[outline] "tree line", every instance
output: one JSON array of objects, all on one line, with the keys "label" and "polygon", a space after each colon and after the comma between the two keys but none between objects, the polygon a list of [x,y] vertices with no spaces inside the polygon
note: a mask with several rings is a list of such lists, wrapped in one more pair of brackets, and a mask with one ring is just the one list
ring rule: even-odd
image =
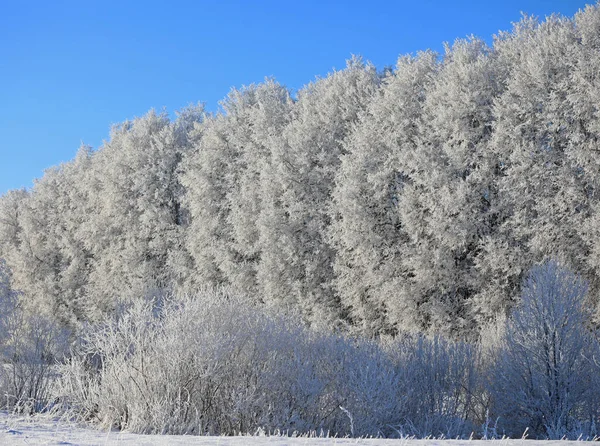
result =
[{"label": "tree line", "polygon": [[207,286],[232,288],[260,303],[297,311],[305,322],[374,337],[405,332],[432,333],[465,339],[476,337],[481,327],[508,313],[518,300],[523,279],[532,266],[552,257],[590,282],[589,302],[595,309],[600,276],[599,191],[600,13],[598,6],[589,6],[571,18],[551,16],[542,21],[526,16],[509,31],[497,34],[490,46],[477,37],[456,40],[441,54],[428,51],[399,58],[395,69],[382,71],[354,56],[345,68],[313,81],[294,94],[273,79],[231,91],[216,113],[206,113],[202,105],[187,107],[172,120],[166,114],[153,112],[115,126],[101,148],[82,147],[73,160],[46,171],[30,190],[12,190],[0,198],[0,255],[10,270],[11,286],[20,292],[23,307],[49,315],[68,327],[103,319],[137,298],[165,292],[190,293]]}]

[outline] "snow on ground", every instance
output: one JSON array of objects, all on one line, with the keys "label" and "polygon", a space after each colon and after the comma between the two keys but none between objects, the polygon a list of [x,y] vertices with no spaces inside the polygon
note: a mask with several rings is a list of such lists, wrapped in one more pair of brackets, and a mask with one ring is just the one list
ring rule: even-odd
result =
[{"label": "snow on ground", "polygon": [[102,431],[80,425],[43,416],[29,417],[18,417],[0,411],[0,445],[13,446],[25,445],[29,446],[52,445],[93,446],[91,445],[160,446],[174,445],[179,446],[278,446],[315,446],[336,445],[345,446],[356,445],[379,446],[459,446],[463,445],[478,446],[510,446],[526,444],[528,446],[554,446],[581,445],[580,442],[557,441],[509,440],[479,441],[457,440],[407,440],[320,438],[297,438],[260,436],[248,437],[211,437],[144,435],[112,431]]}]

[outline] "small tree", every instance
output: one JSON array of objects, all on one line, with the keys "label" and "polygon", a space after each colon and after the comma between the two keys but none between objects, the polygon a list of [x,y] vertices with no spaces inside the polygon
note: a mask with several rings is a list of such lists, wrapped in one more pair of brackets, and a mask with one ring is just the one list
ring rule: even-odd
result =
[{"label": "small tree", "polygon": [[591,357],[594,339],[588,327],[588,316],[584,301],[588,285],[577,276],[561,267],[556,261],[549,261],[533,268],[523,285],[520,303],[508,321],[492,387],[497,414],[510,435],[520,435],[528,428],[530,434],[538,437],[557,438],[577,436],[589,430],[585,425],[586,421],[593,421],[593,407],[586,402],[591,402],[590,393],[594,391],[592,383]]}]

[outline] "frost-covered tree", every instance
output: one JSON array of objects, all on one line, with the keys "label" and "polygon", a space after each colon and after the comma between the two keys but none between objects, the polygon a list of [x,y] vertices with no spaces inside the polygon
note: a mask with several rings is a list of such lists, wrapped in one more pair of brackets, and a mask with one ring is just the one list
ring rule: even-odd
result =
[{"label": "frost-covered tree", "polygon": [[190,215],[190,222],[186,232],[185,245],[192,261],[189,280],[192,285],[213,284],[221,283],[225,281],[222,264],[227,250],[226,238],[228,210],[226,204],[227,191],[232,189],[231,159],[235,155],[227,143],[226,118],[221,115],[206,117],[202,125],[197,127],[191,135],[195,142],[191,150],[184,158],[180,178],[185,189],[184,204]]},{"label": "frost-covered tree", "polygon": [[95,214],[93,224],[88,228],[85,240],[93,254],[92,269],[88,286],[89,293],[96,301],[97,307],[103,311],[109,310],[117,298],[123,299],[146,294],[156,288],[170,287],[173,278],[178,275],[179,262],[172,260],[175,252],[181,250],[184,215],[180,201],[180,187],[177,172],[183,153],[188,148],[181,130],[193,126],[193,121],[202,118],[201,108],[193,112],[184,113],[175,124],[171,123],[166,114],[158,114],[152,111],[143,117],[122,124],[113,128],[110,139],[94,156],[93,172],[87,185],[93,192],[89,194]]},{"label": "frost-covered tree", "polygon": [[587,284],[577,276],[561,267],[556,261],[548,261],[533,268],[523,285],[520,302],[508,321],[504,338],[493,373],[492,392],[495,410],[494,417],[498,416],[508,435],[519,436],[528,428],[530,435],[555,439],[566,437],[577,437],[584,432],[589,434],[598,415],[597,403],[599,395],[592,362],[597,347],[589,326],[591,313],[585,303]]},{"label": "frost-covered tree", "polygon": [[366,112],[344,143],[345,154],[341,156],[341,165],[336,174],[331,212],[332,224],[329,232],[330,240],[336,251],[334,262],[336,290],[340,297],[342,306],[348,309],[352,321],[361,332],[370,336],[395,330],[388,314],[388,308],[393,304],[395,291],[406,275],[402,262],[403,251],[407,240],[398,211],[400,197],[406,178],[405,166],[399,160],[401,152],[412,153],[418,140],[417,126],[421,117],[426,88],[433,78],[437,67],[436,53],[426,52],[414,57],[403,57],[399,59],[394,73],[384,79],[380,93],[374,97]]},{"label": "frost-covered tree", "polygon": [[260,220],[261,242],[264,249],[258,276],[262,294],[267,301],[300,307],[307,320],[327,320],[338,316],[339,304],[333,290],[333,261],[335,253],[325,234],[330,224],[329,210],[336,171],[340,164],[340,156],[344,154],[343,142],[377,91],[379,79],[373,66],[365,65],[358,57],[348,61],[346,69],[331,74],[308,85],[299,92],[289,124],[284,128],[281,138],[271,139],[272,166],[263,190],[266,198]]},{"label": "frost-covered tree", "polygon": [[589,203],[582,169],[571,153],[571,141],[576,117],[568,100],[570,94],[573,57],[578,39],[572,21],[554,15],[541,23],[530,17],[524,18],[511,33],[501,34],[494,44],[499,58],[508,69],[505,91],[495,103],[493,112],[496,122],[490,147],[497,158],[500,175],[498,183],[499,197],[497,202],[498,232],[487,240],[478,268],[486,279],[481,285],[478,301],[478,312],[489,317],[509,306],[519,287],[523,276],[531,265],[548,257],[562,258],[584,274],[586,265],[581,261],[587,251],[581,232],[589,213]]},{"label": "frost-covered tree", "polygon": [[[268,184],[268,177],[271,171],[271,154],[269,147],[279,136],[291,117],[290,113],[293,102],[287,89],[269,78],[264,83],[249,88],[243,91],[234,91],[231,96],[245,96],[245,100],[241,99],[234,101],[235,107],[226,110],[229,114],[235,116],[234,125],[235,130],[231,136],[230,143],[240,147],[240,156],[237,160],[236,168],[238,180],[227,196],[231,212],[229,219],[233,232],[233,247],[238,257],[234,270],[229,273],[231,283],[252,295],[256,295],[259,288],[256,277],[264,247],[261,242],[258,221],[264,206],[263,188]],[[236,110],[240,104],[245,104],[241,110]]]},{"label": "frost-covered tree", "polygon": [[0,305],[2,316],[0,319],[0,325],[3,329],[0,329],[0,333],[4,333],[4,318],[10,310],[13,305],[13,301],[14,301],[17,293],[12,289],[10,273],[5,261],[0,258]]},{"label": "frost-covered tree", "polygon": [[30,195],[24,188],[20,190],[12,190],[1,196],[0,197],[0,258],[4,259],[8,265],[13,265],[13,267],[19,263],[19,251],[23,234],[23,220],[22,222],[23,209]]},{"label": "frost-covered tree", "polygon": [[579,192],[578,204],[570,211],[581,215],[577,222],[579,226],[582,220],[587,217],[585,225],[575,228],[585,242],[583,250],[578,242],[578,270],[590,281],[591,295],[596,295],[599,288],[600,256],[598,241],[600,237],[599,226],[600,213],[599,204],[600,179],[597,174],[597,167],[600,162],[599,152],[600,142],[600,114],[598,110],[598,104],[600,100],[600,85],[599,81],[600,65],[600,9],[597,5],[587,7],[576,15],[574,20],[577,43],[573,50],[573,67],[568,82],[569,90],[566,98],[570,115],[567,148],[568,160],[574,167],[574,174]]},{"label": "frost-covered tree", "polygon": [[497,61],[492,51],[480,39],[473,38],[466,40],[457,40],[453,46],[448,46],[441,68],[426,93],[422,117],[418,123],[418,139],[414,149],[400,152],[399,160],[408,178],[400,196],[398,210],[403,230],[408,236],[408,242],[400,261],[407,273],[390,298],[393,315],[401,326],[419,330],[430,330],[454,335],[472,332],[475,325],[471,304],[472,298],[477,290],[477,273],[475,263],[480,251],[481,240],[492,231],[493,220],[492,207],[496,164],[488,149],[493,126],[492,105],[501,88]]},{"label": "frost-covered tree", "polygon": [[194,148],[184,163],[182,179],[186,188],[186,205],[191,215],[190,227],[187,232],[187,246],[195,262],[195,269],[192,273],[191,283],[217,285],[225,284],[244,290],[246,294],[255,295],[257,287],[256,276],[262,250],[257,223],[262,207],[262,179],[270,168],[270,152],[267,146],[272,138],[277,137],[288,120],[292,100],[286,88],[268,78],[264,83],[247,87],[240,90],[233,89],[222,103],[223,112],[207,120],[204,125],[198,128]]},{"label": "frost-covered tree", "polygon": [[80,194],[84,176],[89,166],[91,155],[90,148],[83,146],[74,160],[46,171],[45,175],[37,181],[30,192],[19,191],[8,194],[3,199],[4,218],[1,225],[3,236],[3,255],[12,270],[14,286],[25,294],[24,306],[35,312],[50,315],[65,323],[71,324],[84,317],[85,305],[83,301],[89,266],[90,254],[85,248],[79,229],[94,214],[85,210],[85,198]]}]

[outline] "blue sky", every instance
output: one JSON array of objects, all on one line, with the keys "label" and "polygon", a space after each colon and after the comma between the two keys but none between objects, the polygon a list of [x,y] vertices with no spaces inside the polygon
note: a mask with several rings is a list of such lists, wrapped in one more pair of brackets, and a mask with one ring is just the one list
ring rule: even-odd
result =
[{"label": "blue sky", "polygon": [[488,40],[499,30],[509,30],[512,22],[519,20],[521,11],[543,17],[555,12],[570,16],[593,0],[457,0],[382,0],[373,2],[348,0],[292,1],[250,0],[148,1],[3,1],[0,10],[0,195],[11,188],[30,187],[33,179],[42,175],[44,168],[72,159],[82,141],[97,148],[108,138],[110,125],[144,114],[151,108],[166,109],[171,113],[191,103],[205,102],[212,111],[231,88],[262,81],[265,76],[272,76],[294,90],[335,68],[343,68],[351,54],[359,54],[380,68],[394,64],[399,55],[426,49],[442,50],[442,42],[473,34]]}]

